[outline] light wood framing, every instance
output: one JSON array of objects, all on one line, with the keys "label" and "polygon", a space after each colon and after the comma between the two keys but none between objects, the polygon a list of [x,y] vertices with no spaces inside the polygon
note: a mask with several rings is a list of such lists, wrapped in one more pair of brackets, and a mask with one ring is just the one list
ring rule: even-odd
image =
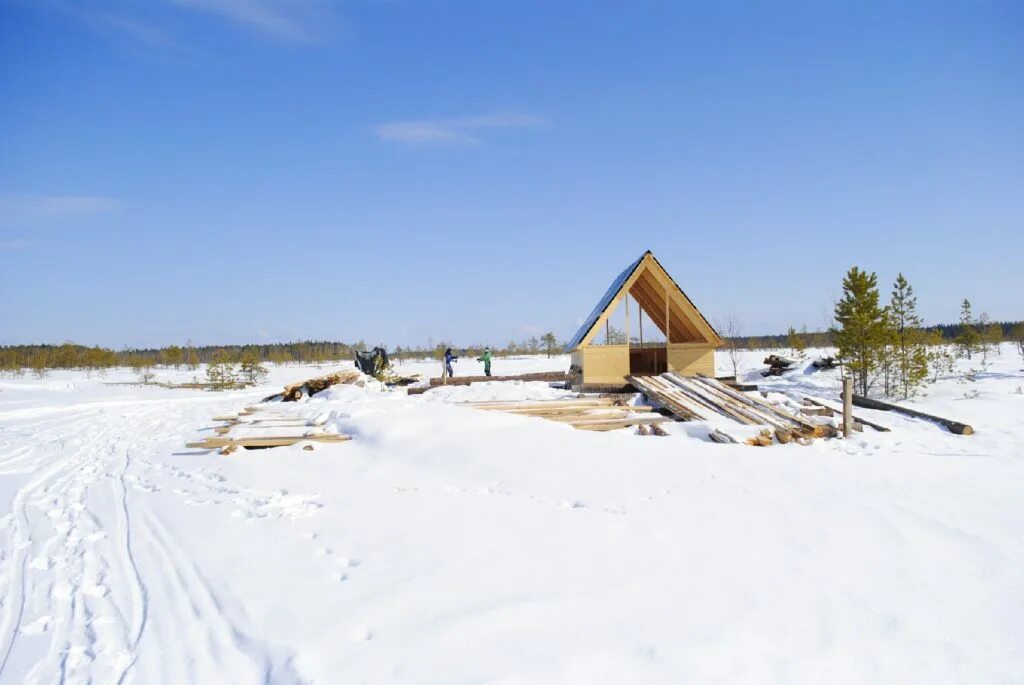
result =
[{"label": "light wood framing", "polygon": [[[714,350],[722,344],[722,340],[707,320],[665,270],[651,252],[647,250],[596,318],[588,322],[574,338],[580,342],[568,351],[572,354],[572,364],[581,374],[579,381],[582,385],[608,385],[626,382],[625,378],[636,371],[630,369],[630,344],[594,344],[599,331],[608,326],[609,318],[624,301],[628,313],[628,297],[632,297],[640,308],[666,337],[663,360],[667,370],[689,376],[700,374],[715,375]],[[629,340],[628,315],[625,339]],[[643,348],[652,349],[650,343]]]}]

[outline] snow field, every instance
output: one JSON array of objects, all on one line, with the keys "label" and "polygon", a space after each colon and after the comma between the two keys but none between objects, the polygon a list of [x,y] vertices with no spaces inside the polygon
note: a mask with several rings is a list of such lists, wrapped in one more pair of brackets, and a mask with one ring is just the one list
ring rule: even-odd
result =
[{"label": "snow field", "polygon": [[[926,422],[856,409],[894,431],[763,449],[707,443],[696,426],[672,424],[669,438],[577,431],[553,422],[456,406],[463,401],[558,398],[567,394],[539,383],[445,387],[416,396],[343,386],[285,409],[356,438],[344,444],[240,452],[228,457],[183,448],[185,442],[211,434],[211,416],[234,413],[285,383],[332,371],[307,367],[274,368],[266,387],[222,393],[102,384],[131,378],[126,371],[90,378],[79,372],[56,372],[44,380],[0,378],[0,682],[233,682],[718,682],[723,683],[1018,682],[1024,664],[1024,403],[1024,366],[1007,345],[975,383],[944,378],[912,406],[973,424],[976,436],[954,436]],[[797,371],[777,379],[754,377],[763,353],[746,353],[740,375],[779,392],[835,397],[834,376]],[[495,374],[565,369],[563,357],[495,361]],[[434,376],[436,361],[402,365]],[[160,371],[161,379],[188,380],[191,372]]]}]

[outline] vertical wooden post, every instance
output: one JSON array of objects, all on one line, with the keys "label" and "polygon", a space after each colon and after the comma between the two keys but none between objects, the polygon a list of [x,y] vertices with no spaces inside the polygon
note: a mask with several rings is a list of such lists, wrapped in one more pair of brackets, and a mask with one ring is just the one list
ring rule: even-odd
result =
[{"label": "vertical wooden post", "polygon": [[844,376],[842,380],[843,398],[843,438],[849,438],[852,428],[853,423],[852,412],[853,379],[848,376]]},{"label": "vertical wooden post", "polygon": [[627,291],[624,298],[625,302],[625,335],[627,347],[629,346],[630,340],[630,325],[629,302],[630,296],[628,291]]},{"label": "vertical wooden post", "polygon": [[[637,302],[638,318],[638,328],[640,355],[643,370],[653,372],[655,368],[648,368],[648,364],[650,361],[645,352],[643,345],[643,309]],[[655,360],[654,366],[656,366],[656,362]]]},{"label": "vertical wooden post", "polygon": [[666,372],[671,370],[668,363],[668,357],[670,338],[670,313],[669,290],[667,283],[665,286],[665,356],[665,368]]},{"label": "vertical wooden post", "polygon": [[665,324],[666,346],[666,350],[668,344],[670,341],[670,311],[669,290],[667,284],[665,287]]}]

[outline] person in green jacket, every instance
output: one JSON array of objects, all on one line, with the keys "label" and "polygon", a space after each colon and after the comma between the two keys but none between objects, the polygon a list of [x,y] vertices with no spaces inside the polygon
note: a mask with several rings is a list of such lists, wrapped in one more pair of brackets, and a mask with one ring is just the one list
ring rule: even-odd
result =
[{"label": "person in green jacket", "polygon": [[491,376],[491,352],[488,346],[484,351],[481,357],[477,357],[477,361],[480,361],[484,363],[484,372],[486,376]]}]

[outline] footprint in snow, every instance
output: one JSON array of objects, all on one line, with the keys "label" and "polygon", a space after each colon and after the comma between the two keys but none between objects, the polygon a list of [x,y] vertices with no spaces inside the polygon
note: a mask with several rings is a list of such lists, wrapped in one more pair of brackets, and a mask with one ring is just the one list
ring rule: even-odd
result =
[{"label": "footprint in snow", "polygon": [[43,557],[37,557],[29,564],[31,568],[44,571],[48,570],[53,567],[55,561],[51,558]]},{"label": "footprint in snow", "polygon": [[34,635],[43,633],[47,631],[52,620],[51,616],[41,616],[30,623],[22,625],[19,629],[20,632],[27,635]]},{"label": "footprint in snow", "polygon": [[66,657],[65,662],[68,667],[73,668],[89,665],[93,662],[94,656],[88,648],[79,646],[74,646],[69,648]]},{"label": "footprint in snow", "polygon": [[53,585],[51,592],[53,596],[62,599],[70,599],[74,593],[74,589],[70,583],[66,581],[59,581]]}]

